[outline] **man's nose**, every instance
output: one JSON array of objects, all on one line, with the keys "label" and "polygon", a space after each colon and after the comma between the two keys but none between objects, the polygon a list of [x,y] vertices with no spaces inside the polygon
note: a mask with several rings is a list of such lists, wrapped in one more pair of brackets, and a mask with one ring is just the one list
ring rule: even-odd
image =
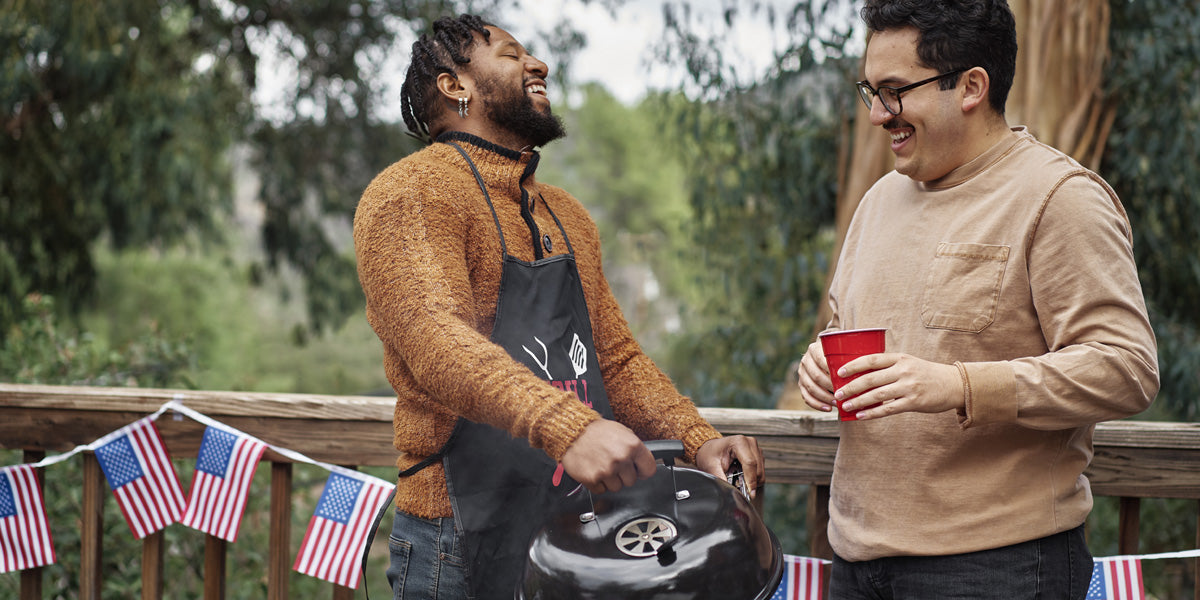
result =
[{"label": "man's nose", "polygon": [[877,126],[881,126],[890,120],[895,116],[885,108],[882,99],[877,95],[872,97],[871,107],[869,112],[869,116],[871,124]]},{"label": "man's nose", "polygon": [[526,69],[544,79],[549,75],[549,68],[547,64],[533,56],[529,55],[526,65]]}]

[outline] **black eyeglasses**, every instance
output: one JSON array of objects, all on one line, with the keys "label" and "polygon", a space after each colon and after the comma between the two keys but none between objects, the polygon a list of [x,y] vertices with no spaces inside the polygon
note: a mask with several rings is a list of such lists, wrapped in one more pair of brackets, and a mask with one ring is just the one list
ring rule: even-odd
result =
[{"label": "black eyeglasses", "polygon": [[874,88],[865,80],[856,83],[860,97],[870,111],[873,99],[876,95],[881,101],[885,109],[893,115],[899,116],[902,111],[901,94],[923,85],[951,76],[959,74],[968,69],[963,68],[940,74],[927,79],[900,87],[882,86]]}]

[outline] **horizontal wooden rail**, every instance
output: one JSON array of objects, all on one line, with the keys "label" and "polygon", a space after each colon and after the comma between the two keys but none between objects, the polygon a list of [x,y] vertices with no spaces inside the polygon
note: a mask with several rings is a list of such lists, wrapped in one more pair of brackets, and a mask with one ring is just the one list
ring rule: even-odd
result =
[{"label": "horizontal wooden rail", "polygon": [[[394,466],[399,455],[392,445],[393,397],[338,396],[128,388],[110,388],[0,384],[0,448],[24,450],[26,458],[62,452],[91,442],[156,410],[173,399],[191,409],[280,447],[332,464],[364,466]],[[1120,552],[1133,554],[1137,550],[1138,498],[1187,498],[1200,500],[1200,423],[1119,421],[1097,424],[1094,439],[1094,458],[1087,472],[1095,495],[1121,497]],[[809,508],[810,528],[816,536],[809,549],[817,556],[829,555],[821,535],[840,426],[834,415],[807,411],[701,408],[701,414],[723,433],[755,436],[765,455],[768,483],[813,485]],[[196,456],[204,425],[171,411],[156,422],[171,453],[176,458]],[[285,522],[274,511],[286,509],[290,488],[289,458],[269,451],[264,458],[273,463],[273,521]],[[286,561],[273,556],[271,597],[286,597]],[[84,515],[84,555],[99,551],[88,545],[98,524]],[[216,581],[206,581],[206,598],[223,598],[223,572]],[[223,570],[224,548],[220,544],[210,549],[214,570]],[[98,590],[99,575],[84,565],[86,583]],[[151,539],[147,548],[149,562],[156,567],[152,552],[160,552],[161,540]],[[161,585],[162,573],[149,572],[146,583]],[[287,534],[281,527],[275,541],[287,545]],[[97,469],[85,469],[85,476],[102,478]],[[89,514],[98,513],[98,505],[86,504]],[[99,480],[84,485],[101,489]],[[160,597],[152,593],[143,593],[143,598]],[[84,562],[99,558],[84,556]]]},{"label": "horizontal wooden rail", "polygon": [[[157,409],[172,400],[268,442],[325,462],[366,466],[393,466],[398,456],[392,444],[392,397],[336,396],[126,388],[106,388],[0,384],[0,447],[55,452],[88,443]],[[1095,456],[1087,474],[1097,495],[1200,499],[1200,423],[1139,422],[1127,420],[1097,424],[1094,439]],[[759,409],[700,408],[701,414],[723,433],[754,435],[766,454],[768,482],[796,484],[829,484],[840,426],[833,416],[818,412]],[[196,456],[203,426],[170,412],[157,423],[174,456]],[[267,457],[272,460],[287,461],[282,457]]]}]

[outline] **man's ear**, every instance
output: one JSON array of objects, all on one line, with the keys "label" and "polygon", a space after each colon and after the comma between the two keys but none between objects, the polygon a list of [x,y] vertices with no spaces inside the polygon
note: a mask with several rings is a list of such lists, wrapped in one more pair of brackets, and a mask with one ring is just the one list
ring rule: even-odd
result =
[{"label": "man's ear", "polygon": [[987,102],[990,88],[990,78],[986,70],[981,67],[974,67],[961,74],[963,86],[962,108],[964,112],[970,112],[981,104]]},{"label": "man's ear", "polygon": [[444,72],[439,74],[436,80],[436,87],[439,93],[439,102],[452,106],[456,104],[462,96],[470,100],[470,92],[467,87],[456,75]]}]

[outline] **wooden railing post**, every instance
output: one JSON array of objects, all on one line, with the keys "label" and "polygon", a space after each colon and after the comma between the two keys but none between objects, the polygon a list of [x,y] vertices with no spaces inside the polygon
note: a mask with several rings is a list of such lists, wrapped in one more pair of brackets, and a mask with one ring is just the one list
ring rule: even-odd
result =
[{"label": "wooden railing post", "polygon": [[833,559],[833,552],[828,540],[828,533],[830,486],[826,485],[810,485],[807,506],[807,518],[810,556],[829,560]]},{"label": "wooden railing post", "polygon": [[1134,497],[1121,497],[1119,511],[1118,550],[1120,554],[1126,554],[1130,555],[1138,553],[1140,521],[1140,498]]},{"label": "wooden railing post", "polygon": [[226,565],[227,541],[207,533],[205,545],[204,580],[204,600],[224,600],[226,584]]},{"label": "wooden railing post", "polygon": [[272,462],[271,477],[269,568],[268,579],[268,600],[285,600],[289,598],[288,588],[291,569],[290,554],[291,503],[293,468],[292,463],[282,462]]},{"label": "wooden railing post", "polygon": [[91,451],[82,454],[83,470],[83,491],[80,542],[80,569],[79,596],[80,600],[100,600],[102,583],[101,565],[103,530],[103,500],[106,486],[99,461]]},{"label": "wooden railing post", "polygon": [[[37,600],[42,598],[42,583],[44,567],[37,567],[30,569],[23,570],[20,575],[20,600]],[[23,459],[26,464],[36,463],[45,457],[45,452],[36,450],[24,450]],[[44,469],[35,469],[36,484],[38,489],[44,497]]]},{"label": "wooden railing post", "polygon": [[160,530],[144,537],[142,551],[142,600],[162,600],[163,587],[164,531]]}]

